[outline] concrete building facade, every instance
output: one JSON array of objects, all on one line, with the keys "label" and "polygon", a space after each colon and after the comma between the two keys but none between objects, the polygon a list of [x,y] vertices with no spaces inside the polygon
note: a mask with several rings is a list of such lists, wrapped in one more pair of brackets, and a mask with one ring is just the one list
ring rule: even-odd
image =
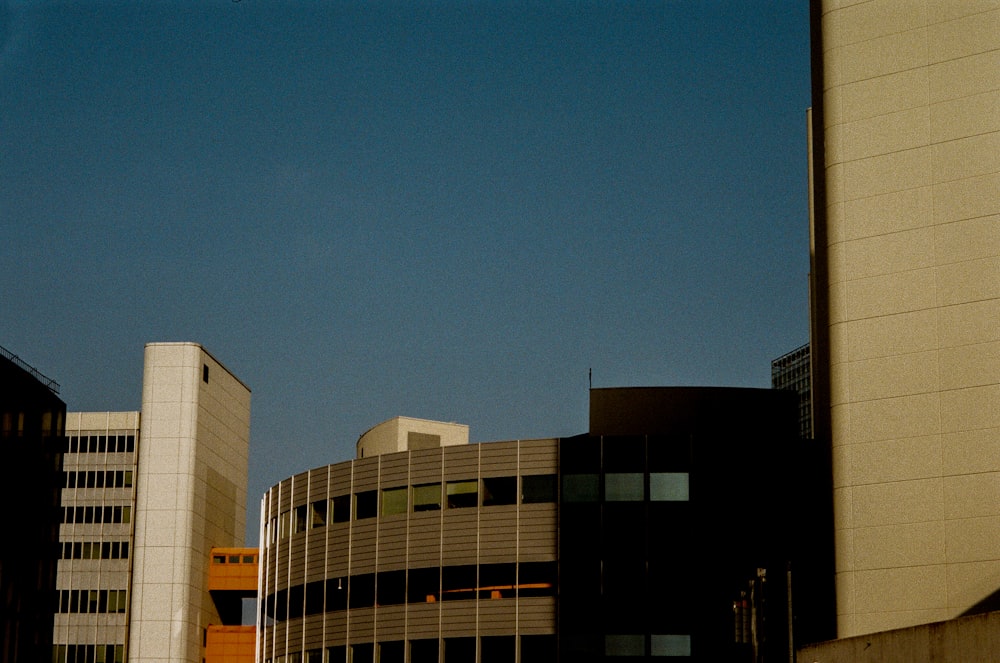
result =
[{"label": "concrete building facade", "polygon": [[817,436],[829,435],[832,446],[836,538],[836,575],[839,636],[845,637],[954,618],[973,610],[1000,587],[1000,215],[1000,3],[996,0],[813,0],[812,181],[813,319],[814,387],[820,397],[816,413]]},{"label": "concrete building facade", "polygon": [[62,499],[64,517],[60,532],[62,556],[57,577],[60,602],[54,630],[54,663],[170,662],[199,663],[204,659],[207,627],[224,623],[208,589],[209,566],[213,547],[237,547],[244,544],[250,403],[250,390],[201,346],[193,343],[149,343],[145,348],[141,412],[69,413]]},{"label": "concrete building facade", "polygon": [[[590,433],[574,437],[467,444],[467,427],[458,443],[434,448],[404,449],[316,468],[288,478],[266,491],[261,508],[261,601],[258,660],[264,663],[520,663],[672,659],[738,662],[754,655],[784,656],[799,642],[832,637],[832,592],[825,587],[831,569],[813,552],[830,523],[815,506],[828,494],[812,447],[797,436],[797,395],[770,389],[680,388],[591,389]],[[734,636],[734,603],[754,580],[762,593],[767,569],[767,601],[760,596],[741,636]],[[407,426],[423,431],[433,422],[399,417],[375,427],[361,438],[407,439]],[[793,573],[801,615],[788,600]]]}]

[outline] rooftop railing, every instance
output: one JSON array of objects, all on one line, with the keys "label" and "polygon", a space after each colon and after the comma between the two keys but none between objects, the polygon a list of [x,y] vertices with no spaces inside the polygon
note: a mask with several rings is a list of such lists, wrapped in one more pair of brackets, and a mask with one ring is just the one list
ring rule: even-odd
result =
[{"label": "rooftop railing", "polygon": [[0,347],[0,354],[28,373],[52,391],[53,393],[58,394],[60,389],[59,383],[45,376],[36,369],[22,360],[16,355],[1,346]]}]

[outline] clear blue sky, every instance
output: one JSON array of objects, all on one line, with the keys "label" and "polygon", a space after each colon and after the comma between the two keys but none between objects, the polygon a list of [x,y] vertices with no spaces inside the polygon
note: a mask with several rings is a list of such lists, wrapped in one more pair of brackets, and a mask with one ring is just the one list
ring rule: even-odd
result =
[{"label": "clear blue sky", "polygon": [[473,0],[362,2],[232,0],[0,0],[0,343],[60,383],[69,410],[135,410],[140,406],[143,343],[150,341],[199,341],[253,390],[250,486],[251,543],[262,491],[292,473],[353,457],[356,438],[369,427],[397,415],[467,423],[474,441],[572,435],[587,429],[588,370],[596,387],[646,385],[769,386],[769,361],[807,340],[808,233],[805,112],[809,104],[808,3],[804,0],[722,2],[718,0],[489,2]]}]

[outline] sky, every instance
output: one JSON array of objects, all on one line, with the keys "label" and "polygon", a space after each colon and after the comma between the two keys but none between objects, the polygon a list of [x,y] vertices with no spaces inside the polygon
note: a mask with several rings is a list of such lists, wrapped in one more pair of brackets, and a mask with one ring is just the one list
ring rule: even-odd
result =
[{"label": "sky", "polygon": [[256,544],[260,496],[272,485],[305,469],[352,459],[359,435],[384,420],[402,416],[468,423],[472,442],[566,436],[587,432],[588,386],[770,386],[770,361],[808,341],[808,239],[806,110],[810,104],[808,3],[803,0],[522,1],[0,0],[0,345],[58,382],[69,411],[139,410],[145,342],[197,341],[252,389],[248,543]]}]

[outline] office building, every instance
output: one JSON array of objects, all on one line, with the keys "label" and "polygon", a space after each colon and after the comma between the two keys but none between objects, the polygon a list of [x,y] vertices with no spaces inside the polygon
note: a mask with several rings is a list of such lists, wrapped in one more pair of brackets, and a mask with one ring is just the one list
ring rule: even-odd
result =
[{"label": "office building", "polygon": [[771,361],[771,386],[775,389],[782,389],[794,391],[799,396],[799,434],[802,439],[809,439],[813,437],[812,426],[811,356],[809,343],[807,343]]},{"label": "office building", "polygon": [[7,350],[0,348],[0,449],[4,457],[0,471],[0,500],[7,507],[4,520],[5,544],[0,549],[0,663],[49,660],[51,648],[56,595],[55,586],[60,515],[59,506],[63,437],[66,406],[58,396],[59,386]]},{"label": "office building", "polygon": [[[801,523],[799,511],[817,497],[814,468],[797,434],[795,394],[773,390],[692,388],[592,389],[590,432],[577,437],[468,444],[467,426],[399,417],[374,427],[358,440],[359,458],[306,471],[273,485],[261,502],[261,606],[258,660],[264,663],[465,663],[577,661],[683,657],[687,660],[738,661],[758,650],[789,651],[789,574],[801,572],[804,609],[817,599],[813,579],[823,576],[803,545],[818,519],[814,510]],[[734,603],[766,569],[770,589],[751,637],[749,625],[742,639],[734,637]],[[820,639],[830,634],[802,617],[802,637]],[[827,614],[832,615],[832,598],[827,591]]]},{"label": "office building", "polygon": [[1000,585],[1000,209],[1000,5],[995,1],[875,0],[864,2],[813,0],[813,102],[811,122],[813,354],[822,374],[814,374],[816,436],[831,439],[835,506],[838,634],[844,637],[946,620],[988,609]]},{"label": "office building", "polygon": [[152,343],[145,346],[141,412],[69,413],[62,494],[63,523],[59,532],[62,556],[57,573],[59,608],[53,632],[55,663],[170,662],[200,663],[204,660],[208,628],[233,618],[219,610],[208,588],[209,566],[213,548],[242,546],[245,529],[250,393],[246,386],[205,350],[193,343]]}]

